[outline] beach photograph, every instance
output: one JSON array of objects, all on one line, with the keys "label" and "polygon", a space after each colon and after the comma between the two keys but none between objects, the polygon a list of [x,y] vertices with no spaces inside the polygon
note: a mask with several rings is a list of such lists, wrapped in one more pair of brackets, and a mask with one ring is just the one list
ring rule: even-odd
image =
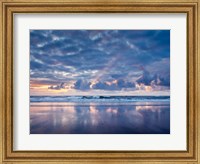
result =
[{"label": "beach photograph", "polygon": [[85,30],[46,30],[30,29],[30,87],[29,91],[30,95],[30,134],[170,134],[170,30],[129,30],[121,29],[95,30],[91,29]]}]

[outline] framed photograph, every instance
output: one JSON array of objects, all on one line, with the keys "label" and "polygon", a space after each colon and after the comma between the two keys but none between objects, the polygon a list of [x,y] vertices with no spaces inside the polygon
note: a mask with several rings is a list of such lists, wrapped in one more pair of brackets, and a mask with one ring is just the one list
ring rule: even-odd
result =
[{"label": "framed photograph", "polygon": [[45,0],[4,0],[0,2],[1,8],[1,68],[1,131],[1,163],[73,163],[96,163],[100,162],[133,163],[200,163],[199,154],[200,132],[198,119],[199,115],[199,55],[199,8],[200,2],[196,0],[185,1],[159,0],[144,1],[122,0],[104,2],[100,0],[96,2],[79,0],[75,1]]}]

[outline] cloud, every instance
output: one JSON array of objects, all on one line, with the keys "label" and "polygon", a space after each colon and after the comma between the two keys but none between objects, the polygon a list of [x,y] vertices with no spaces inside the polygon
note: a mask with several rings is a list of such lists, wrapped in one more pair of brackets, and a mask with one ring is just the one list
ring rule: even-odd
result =
[{"label": "cloud", "polygon": [[78,79],[80,80],[78,80],[75,82],[73,87],[71,88],[81,90],[86,90],[90,89],[90,84],[92,83],[85,81],[87,80]]},{"label": "cloud", "polygon": [[128,89],[126,88],[133,89],[134,91],[135,87],[135,84],[132,82],[126,82],[122,79],[110,81],[103,81],[105,82],[99,81],[93,82],[85,80],[80,79],[76,81],[71,88],[73,89],[82,90],[82,91],[87,90],[111,90],[109,91],[114,90],[119,90]]},{"label": "cloud", "polygon": [[136,81],[139,85],[143,84],[147,86],[153,86],[151,87],[161,86],[165,86],[169,87],[170,85],[170,76],[169,74],[165,75],[154,74],[150,74],[150,72],[149,72],[145,69],[144,68],[142,76],[137,79]]},{"label": "cloud", "polygon": [[150,74],[147,70],[143,70],[143,74],[142,75],[136,82],[139,84],[144,83],[142,84],[149,85],[150,85],[152,80],[153,80],[152,74],[151,76]]},{"label": "cloud", "polygon": [[[142,83],[149,85],[154,80],[157,85],[170,86],[170,76],[169,66],[170,60],[170,30],[30,30],[30,62],[31,80],[37,81],[49,81],[48,84],[52,85],[51,88],[59,89],[59,85],[53,86],[56,82],[57,84],[61,81],[68,83],[68,81],[76,81],[74,85],[74,89],[84,90],[95,89],[118,90],[125,88],[131,88],[134,83]],[[98,82],[92,89],[89,84],[96,79],[99,76]],[[141,71],[139,67],[133,65],[144,65],[148,72]],[[154,76],[156,73],[159,77],[160,83],[158,85]],[[116,80],[117,82],[109,85],[105,82],[110,82]]]},{"label": "cloud", "polygon": [[65,83],[61,83],[60,85],[52,86],[48,87],[48,89],[57,90],[64,89],[65,87]]}]

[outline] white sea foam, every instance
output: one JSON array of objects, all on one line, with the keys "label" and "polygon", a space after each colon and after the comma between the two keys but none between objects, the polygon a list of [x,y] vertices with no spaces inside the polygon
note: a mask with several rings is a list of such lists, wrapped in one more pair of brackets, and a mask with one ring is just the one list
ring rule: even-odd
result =
[{"label": "white sea foam", "polygon": [[170,101],[170,97],[168,96],[31,96],[30,98],[30,102],[148,102],[162,102],[160,101],[168,102]]}]

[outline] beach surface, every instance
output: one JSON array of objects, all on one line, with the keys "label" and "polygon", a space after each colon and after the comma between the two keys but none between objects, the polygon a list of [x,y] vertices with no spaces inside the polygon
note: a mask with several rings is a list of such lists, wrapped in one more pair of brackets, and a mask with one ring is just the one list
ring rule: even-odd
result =
[{"label": "beach surface", "polygon": [[65,97],[60,96],[56,97],[39,96],[32,96],[30,104],[30,134],[170,134],[170,97],[149,97],[125,96],[127,97],[117,96],[107,97],[101,96],[93,97],[89,96]]}]

